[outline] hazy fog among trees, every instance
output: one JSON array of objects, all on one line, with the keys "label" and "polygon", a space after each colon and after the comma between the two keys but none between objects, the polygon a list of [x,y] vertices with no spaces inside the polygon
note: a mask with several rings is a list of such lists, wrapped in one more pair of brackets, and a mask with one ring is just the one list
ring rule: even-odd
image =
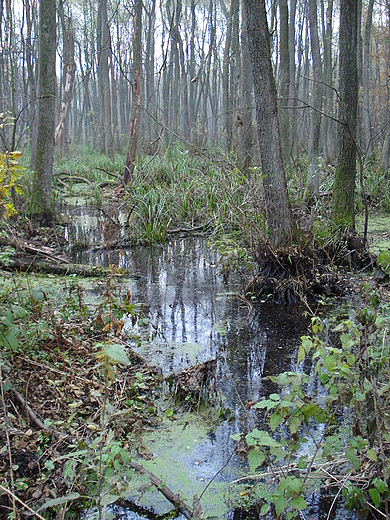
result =
[{"label": "hazy fog among trees", "polygon": [[[129,148],[133,163],[137,155],[152,154],[174,142],[200,149],[213,146],[238,159],[243,169],[259,162],[255,120],[253,80],[249,62],[246,16],[240,0],[143,0],[142,5],[136,0],[68,0],[58,0],[56,20],[57,34],[55,115],[56,119],[56,146],[59,154],[66,153],[70,145],[86,144],[110,157]],[[277,91],[281,146],[284,165],[303,154],[310,163],[308,183],[311,192],[318,193],[318,159],[336,160],[339,149],[336,142],[339,131],[337,120],[341,118],[338,95],[343,95],[340,62],[339,28],[341,0],[267,0],[265,4],[269,30],[270,53]],[[1,149],[29,148],[34,166],[38,132],[40,44],[39,0],[0,0],[0,110],[3,119],[12,118],[16,125],[1,125],[0,134]],[[390,52],[390,3],[371,0],[353,0],[357,8],[357,77],[359,92],[356,126],[357,144],[364,155],[383,154],[382,165],[387,169],[389,160],[390,96],[389,82]],[[142,10],[141,19],[135,13]]]}]

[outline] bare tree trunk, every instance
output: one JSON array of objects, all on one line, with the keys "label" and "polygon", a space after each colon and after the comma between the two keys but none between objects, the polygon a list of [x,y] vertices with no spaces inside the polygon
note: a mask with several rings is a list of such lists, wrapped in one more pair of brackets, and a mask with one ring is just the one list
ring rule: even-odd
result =
[{"label": "bare tree trunk", "polygon": [[322,97],[323,88],[322,81],[322,71],[318,32],[317,13],[317,0],[309,0],[309,6],[308,10],[310,29],[311,49],[313,64],[313,81],[310,89],[314,94],[312,98],[313,109],[311,111],[309,145],[309,155],[308,153],[309,164],[307,176],[307,183],[308,195],[318,196],[319,192],[319,174],[318,161],[321,123]]},{"label": "bare tree trunk", "polygon": [[370,44],[372,20],[374,0],[369,0],[365,28],[364,48],[363,55],[363,119],[365,142],[366,157],[370,157],[372,154],[371,131],[369,93],[370,69]]},{"label": "bare tree trunk", "polygon": [[340,83],[340,118],[343,122],[338,129],[338,162],[333,190],[332,211],[332,218],[337,226],[349,226],[354,229],[355,224],[354,201],[354,196],[356,172],[356,141],[357,119],[358,82],[357,65],[357,5],[356,0],[341,0],[340,5],[339,67]]},{"label": "bare tree trunk", "polygon": [[111,46],[110,36],[108,24],[107,7],[107,0],[99,0],[98,9],[98,36],[97,41],[98,57],[99,61],[98,66],[99,97],[100,97],[101,122],[102,142],[106,156],[112,159],[114,154],[113,147],[112,121],[111,114],[111,99],[109,69],[109,57]]},{"label": "bare tree trunk", "polygon": [[296,74],[295,51],[296,47],[295,42],[295,31],[296,9],[297,0],[291,0],[290,5],[289,41],[289,75],[290,79],[289,86],[289,104],[292,108],[289,115],[290,125],[290,149],[289,154],[294,160],[297,154],[296,138],[297,128],[297,122],[296,111],[294,108],[296,104]]},{"label": "bare tree trunk", "polygon": [[230,62],[232,34],[233,12],[234,0],[231,0],[230,10],[227,19],[227,24],[226,35],[223,59],[223,111],[224,115],[223,119],[224,123],[224,128],[226,143],[226,152],[229,153],[232,149],[232,132],[233,120],[231,108],[230,75],[233,73]]},{"label": "bare tree trunk", "polygon": [[265,0],[244,0],[247,18],[247,26],[256,104],[258,136],[265,196],[269,239],[272,246],[279,247],[291,244],[295,230],[295,226],[288,194],[283,164],[279,127],[277,103],[277,95],[271,60],[269,33],[265,5]]},{"label": "bare tree trunk", "polygon": [[[332,88],[331,89],[333,83],[332,78],[332,24],[333,0],[328,0],[328,3],[326,11],[326,28],[324,32],[324,63],[323,74],[325,79],[324,100],[327,114],[333,115],[333,96],[334,92]],[[325,117],[323,127],[323,146],[325,158],[328,159],[333,151],[334,125],[329,119]]]},{"label": "bare tree trunk", "polygon": [[381,167],[383,171],[387,171],[389,169],[390,149],[390,132],[387,132],[386,135],[382,149],[381,162]]},{"label": "bare tree trunk", "polygon": [[279,43],[280,55],[280,67],[279,104],[280,108],[279,113],[281,140],[282,150],[284,163],[287,164],[290,159],[290,129],[289,112],[286,108],[288,105],[290,78],[289,36],[288,9],[287,0],[279,0],[280,22],[280,39]]},{"label": "bare tree trunk", "polygon": [[242,56],[241,61],[241,101],[242,105],[241,112],[241,120],[237,121],[240,126],[241,144],[241,151],[240,153],[243,171],[248,171],[252,161],[253,133],[252,126],[252,111],[251,107],[252,91],[252,86],[253,82],[250,61],[249,47],[247,31],[247,25],[245,9],[242,9],[241,47]]},{"label": "bare tree trunk", "polygon": [[195,46],[196,13],[195,9],[196,9],[197,2],[195,0],[191,0],[190,8],[191,18],[190,48],[190,64],[189,71],[191,83],[190,87],[189,96],[190,124],[192,136],[191,137],[192,142],[195,142],[196,138],[196,104],[198,85],[198,80],[196,67]]},{"label": "bare tree trunk", "polygon": [[151,0],[148,13],[148,22],[146,46],[145,73],[146,101],[146,142],[145,144],[149,153],[153,154],[156,148],[154,143],[158,135],[158,130],[156,124],[157,119],[156,108],[156,90],[154,78],[155,54],[154,29],[155,29],[155,12],[156,0]]},{"label": "bare tree trunk", "polygon": [[[64,61],[63,80],[63,88],[61,105],[56,127],[55,132],[55,145],[57,145],[61,135],[66,142],[68,139],[68,132],[64,130],[64,125],[73,96],[73,86],[75,70],[74,49],[74,36],[70,18],[66,19],[64,9],[64,5],[63,0],[59,0],[58,8],[62,27],[63,41],[63,57]],[[63,143],[65,154],[67,151],[67,147],[66,143]]]},{"label": "bare tree trunk", "polygon": [[134,172],[138,140],[141,115],[141,109],[140,105],[141,99],[141,79],[142,57],[141,44],[142,46],[142,0],[136,0],[135,3],[133,43],[133,95],[130,128],[128,147],[124,171],[124,183],[127,184],[132,177]]},{"label": "bare tree trunk", "polygon": [[32,170],[34,166],[36,158],[37,130],[37,123],[38,121],[36,112],[37,110],[37,89],[36,78],[34,68],[35,63],[33,39],[33,20],[35,16],[33,4],[30,5],[30,0],[25,0],[25,7],[27,27],[26,46],[26,55],[27,69],[29,88],[29,123],[31,126],[30,141],[31,145],[30,154],[30,166]]},{"label": "bare tree trunk", "polygon": [[54,154],[55,111],[56,91],[56,72],[55,68],[56,50],[56,0],[41,0],[39,10],[40,16],[39,81],[38,135],[34,179],[32,209],[32,214],[39,220],[41,225],[52,225],[53,219],[52,214],[51,201],[52,174]]}]

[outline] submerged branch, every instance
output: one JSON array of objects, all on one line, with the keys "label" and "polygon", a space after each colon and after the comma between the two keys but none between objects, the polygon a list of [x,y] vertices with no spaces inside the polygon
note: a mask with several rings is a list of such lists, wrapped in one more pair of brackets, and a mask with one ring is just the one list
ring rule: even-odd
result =
[{"label": "submerged branch", "polygon": [[178,494],[176,494],[171,490],[157,477],[152,473],[144,468],[140,465],[132,461],[130,463],[130,467],[134,469],[137,473],[149,476],[151,482],[176,509],[185,516],[189,520],[193,517],[191,510],[180,498]]}]

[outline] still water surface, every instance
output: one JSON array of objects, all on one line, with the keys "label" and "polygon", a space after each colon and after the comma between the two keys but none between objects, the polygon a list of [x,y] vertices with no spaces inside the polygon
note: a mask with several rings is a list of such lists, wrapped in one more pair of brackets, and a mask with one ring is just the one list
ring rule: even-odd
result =
[{"label": "still water surface", "polygon": [[[307,333],[308,321],[302,317],[302,308],[290,306],[261,305],[247,306],[239,296],[242,292],[242,283],[237,275],[231,274],[226,284],[219,274],[217,253],[209,248],[206,238],[172,240],[161,246],[140,246],[114,251],[93,248],[94,241],[100,242],[104,228],[99,225],[99,219],[89,221],[88,215],[77,215],[68,233],[92,248],[74,252],[74,261],[98,265],[116,264],[130,271],[131,277],[125,284],[132,294],[133,301],[144,303],[152,328],[157,331],[156,340],[134,347],[151,364],[160,368],[164,376],[175,373],[191,364],[217,358],[217,382],[223,408],[230,410],[230,420],[223,420],[214,430],[195,420],[194,416],[178,420],[167,421],[164,430],[144,435],[142,440],[152,454],[151,460],[141,462],[191,505],[193,494],[200,495],[207,484],[211,482],[201,501],[207,516],[224,519],[243,518],[242,513],[234,509],[229,483],[243,476],[249,469],[234,452],[235,442],[230,438],[233,433],[241,432],[254,419],[246,404],[276,390],[264,377],[287,370],[296,370],[295,359],[300,337]],[[173,507],[156,491],[146,491],[139,501],[141,505],[151,508],[157,513],[168,512]],[[311,518],[326,518],[328,508],[318,499],[311,512]],[[140,517],[134,512],[116,508],[115,517],[131,519]],[[81,226],[76,226],[78,217],[83,220]],[[130,332],[132,326],[130,321],[127,326]]]}]

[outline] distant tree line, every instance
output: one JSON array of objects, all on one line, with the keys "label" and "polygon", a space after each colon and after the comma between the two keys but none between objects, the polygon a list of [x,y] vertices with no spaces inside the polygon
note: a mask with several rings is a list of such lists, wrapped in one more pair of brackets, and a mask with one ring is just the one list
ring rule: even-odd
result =
[{"label": "distant tree line", "polygon": [[[139,133],[144,153],[153,153],[161,141],[166,145],[173,140],[200,147],[216,146],[241,158],[244,165],[250,165],[255,141],[253,132],[254,104],[244,14],[240,0],[145,0],[142,4],[141,63],[140,69],[142,122]],[[59,153],[66,153],[70,144],[88,143],[112,157],[114,150],[121,150],[127,145],[134,97],[134,23],[137,1],[77,0],[71,1],[57,0],[57,78],[56,121],[62,123],[55,136]],[[322,114],[337,118],[337,105],[339,45],[339,2],[332,0],[274,0],[266,2],[273,68],[277,86],[284,160],[293,160],[300,154],[307,154],[314,173],[311,183],[316,190],[316,157],[333,157],[335,152],[336,123]],[[13,117],[16,122],[14,127],[3,126],[0,133],[1,147],[9,150],[28,144],[35,160],[39,57],[39,0],[28,0],[15,4],[9,0],[0,0],[0,111],[4,118]],[[386,164],[389,153],[389,90],[388,86],[390,55],[389,22],[390,2],[356,0],[358,9],[358,79],[360,87],[358,125],[360,149],[368,155],[382,146]]]},{"label": "distant tree line", "polygon": [[[51,176],[47,171],[39,181],[39,168],[50,168],[52,161],[51,134],[60,156],[68,151],[70,144],[88,144],[110,158],[127,146],[125,182],[131,177],[138,153],[152,154],[174,141],[199,150],[212,147],[234,157],[243,170],[256,163],[259,149],[256,137],[255,110],[257,106],[257,126],[263,170],[267,170],[267,151],[280,149],[280,158],[268,165],[269,171],[282,173],[279,181],[265,180],[265,191],[270,188],[268,204],[280,207],[280,200],[270,193],[285,191],[284,166],[302,155],[308,158],[307,197],[319,194],[319,158],[338,161],[332,213],[336,221],[354,226],[353,199],[356,170],[355,156],[370,158],[374,152],[382,154],[382,167],[387,170],[390,150],[390,70],[390,3],[364,0],[259,0],[260,10],[255,2],[234,0],[139,0],[111,2],[104,0],[25,0],[21,3],[0,0],[0,108],[2,120],[0,127],[1,147],[9,151],[24,145],[31,151],[31,165],[37,172],[36,186],[48,185],[37,199],[48,198]],[[277,221],[289,221],[291,214],[287,201]],[[268,91],[261,90],[265,72],[270,74]],[[45,45],[49,32],[52,52],[51,64],[46,64],[50,51]],[[53,118],[48,121],[48,111],[54,102]],[[49,158],[41,147],[50,146]],[[58,58],[54,72],[54,47]],[[254,38],[261,51],[253,46]],[[268,139],[271,133],[278,141]],[[267,116],[265,107],[272,107]]]}]

